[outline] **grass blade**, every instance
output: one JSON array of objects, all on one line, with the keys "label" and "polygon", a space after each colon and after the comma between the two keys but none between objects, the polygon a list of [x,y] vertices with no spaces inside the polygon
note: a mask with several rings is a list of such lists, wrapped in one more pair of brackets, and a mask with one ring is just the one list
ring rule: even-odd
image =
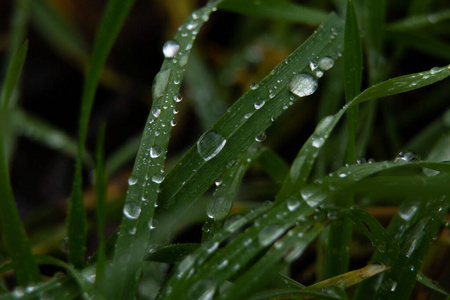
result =
[{"label": "grass blade", "polygon": [[2,90],[0,117],[0,199],[0,221],[4,246],[13,263],[14,263],[17,281],[21,285],[40,281],[40,273],[34,257],[17,209],[11,185],[6,152],[5,134],[6,130],[9,126],[8,121],[8,105],[11,95],[17,84],[25,59],[29,43],[25,43],[19,50],[9,65],[8,71],[5,80],[5,85]]},{"label": "grass blade", "polygon": [[258,163],[260,164],[265,173],[269,175],[276,183],[281,184],[289,171],[289,168],[287,164],[284,159],[279,156],[268,148],[263,147],[260,154],[257,159]]},{"label": "grass blade", "polygon": [[[256,136],[269,127],[273,120],[279,117],[290,104],[300,99],[290,92],[288,86],[293,78],[293,73],[310,72],[309,63],[318,56],[336,59],[342,50],[342,22],[338,17],[332,15],[328,21],[324,24],[304,43],[280,64],[264,79],[260,83],[262,87],[251,90],[244,95],[216,122],[212,129],[199,139],[200,146],[206,135],[214,137],[216,133],[223,137],[220,141],[227,140],[225,144],[219,153],[215,153],[215,157],[205,160],[199,153],[197,145],[191,148],[187,153],[167,176],[161,186],[160,200],[157,215],[162,216],[176,212],[185,212],[202,193],[206,191],[225,169],[229,164],[235,162],[244,151],[253,144]],[[154,238],[161,239],[166,236],[171,229],[173,224],[163,224],[157,229]],[[331,28],[339,35],[330,37]],[[263,100],[263,107],[259,106]]]},{"label": "grass blade", "polygon": [[8,67],[7,73],[0,97],[0,102],[2,106],[2,110],[5,111],[8,109],[9,103],[14,90],[18,82],[21,73],[23,68],[28,49],[28,42],[25,42],[18,50],[16,54],[12,58],[11,63]]},{"label": "grass blade", "polygon": [[450,297],[450,294],[446,292],[446,291],[442,289],[434,283],[428,278],[420,272],[417,275],[417,281],[422,284],[433,290],[447,297]]},{"label": "grass blade", "polygon": [[450,10],[444,10],[439,12],[428,14],[417,15],[411,16],[401,20],[388,25],[386,30],[393,31],[407,31],[419,29],[445,21],[450,19]]},{"label": "grass blade", "polygon": [[99,129],[97,144],[96,159],[95,182],[95,189],[97,206],[96,211],[98,238],[98,245],[96,267],[96,282],[99,282],[103,278],[105,270],[106,264],[105,233],[106,211],[106,199],[107,195],[106,188],[107,190],[106,173],[104,159],[104,146],[105,130],[106,124],[102,123]]},{"label": "grass blade", "polygon": [[221,9],[227,10],[242,14],[266,18],[279,21],[305,23],[311,25],[319,25],[327,19],[327,13],[317,9],[300,5],[285,1],[273,0],[247,0],[243,1],[237,0],[227,0],[218,6]]},{"label": "grass blade", "polygon": [[167,41],[163,49],[166,58],[164,61],[160,72],[156,75],[153,86],[153,103],[140,144],[132,174],[129,180],[129,186],[118,238],[115,247],[113,262],[103,281],[99,286],[97,293],[108,299],[128,299],[134,297],[143,260],[145,256],[149,238],[155,229],[157,220],[153,217],[155,208],[158,204],[159,186],[164,180],[163,168],[174,115],[175,104],[181,100],[179,93],[180,85],[193,42],[199,30],[208,19],[210,14],[216,9],[217,1],[210,1],[206,6],[194,12],[182,25],[172,41]]},{"label": "grass blade", "polygon": [[83,89],[79,127],[79,132],[78,153],[75,166],[75,171],[67,220],[67,230],[69,241],[69,262],[78,268],[82,267],[85,261],[86,241],[86,215],[84,207],[82,191],[82,159],[84,155],[84,151],[90,115],[94,100],[96,90],[99,80],[101,72],[114,42],[135,0],[110,0],[105,10],[95,42]]}]

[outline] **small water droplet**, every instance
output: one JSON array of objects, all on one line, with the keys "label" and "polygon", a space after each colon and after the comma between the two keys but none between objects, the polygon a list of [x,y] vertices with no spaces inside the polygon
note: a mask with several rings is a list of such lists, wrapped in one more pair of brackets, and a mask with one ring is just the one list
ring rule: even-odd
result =
[{"label": "small water droplet", "polygon": [[315,75],[317,78],[321,78],[324,74],[325,73],[321,70],[317,70],[315,73]]},{"label": "small water droplet", "polygon": [[390,286],[390,291],[393,292],[395,291],[397,286],[397,282],[395,281],[393,281],[391,287]]},{"label": "small water droplet", "polygon": [[206,132],[201,136],[197,142],[197,149],[201,157],[206,161],[207,161],[213,158],[222,150],[226,143],[226,139],[225,139],[218,133],[211,130]]},{"label": "small water droplet", "polygon": [[132,177],[131,175],[128,179],[128,183],[130,186],[135,185],[138,181],[137,177],[136,177],[132,175]]},{"label": "small water droplet", "polygon": [[220,186],[222,183],[222,178],[219,178],[215,180],[215,184],[216,186]]},{"label": "small water droplet", "polygon": [[368,163],[371,164],[375,163],[375,160],[373,158],[369,158]]},{"label": "small water droplet", "polygon": [[152,108],[152,113],[155,118],[158,118],[160,115],[161,111],[162,110],[158,108],[154,108],[153,110]]},{"label": "small water droplet", "polygon": [[300,192],[301,196],[310,207],[315,207],[320,204],[324,197],[324,195],[319,193],[320,189],[316,186],[312,185],[306,185]]},{"label": "small water droplet", "polygon": [[177,123],[175,119],[172,119],[171,122],[171,126],[173,127],[177,125]]},{"label": "small water droplet", "polygon": [[207,216],[212,219],[217,219],[221,220],[225,218],[229,211],[231,203],[232,202],[228,203],[224,197],[215,197],[208,203],[207,210]]},{"label": "small water droplet", "polygon": [[277,239],[283,234],[285,229],[282,225],[278,224],[269,224],[262,228],[258,234],[258,240],[261,246],[267,246],[274,242]]},{"label": "small water droplet", "polygon": [[158,220],[157,220],[153,218],[151,218],[148,223],[148,226],[150,230],[152,230],[156,228],[158,224]]},{"label": "small water droplet", "polygon": [[177,53],[180,47],[179,43],[177,41],[171,40],[167,40],[163,47],[163,53],[166,58],[170,58],[174,57]]},{"label": "small water droplet", "polygon": [[173,98],[175,102],[180,102],[184,99],[183,98],[181,94],[179,94],[173,97]]},{"label": "small water droplet", "polygon": [[290,212],[291,210],[291,212],[296,210],[300,204],[300,202],[296,199],[295,199],[292,198],[287,200],[287,207]]},{"label": "small water droplet", "polygon": [[217,266],[217,267],[219,270],[224,268],[228,265],[228,261],[227,259],[223,259]]},{"label": "small water droplet", "polygon": [[256,90],[259,86],[259,83],[258,82],[254,82],[250,85],[250,89],[252,90]]},{"label": "small water droplet", "polygon": [[266,139],[267,135],[266,135],[265,131],[261,131],[255,138],[255,141],[258,142],[262,142]]},{"label": "small water droplet", "polygon": [[310,61],[309,64],[310,70],[313,71],[317,69],[318,67],[318,63],[313,61]]},{"label": "small water droplet", "polygon": [[191,21],[193,22],[188,23],[186,27],[186,29],[190,31],[196,28],[199,24],[199,23],[195,21]]},{"label": "small water droplet", "polygon": [[323,57],[319,60],[318,64],[319,68],[324,71],[326,71],[330,69],[334,66],[334,59],[330,57]]},{"label": "small water droplet", "polygon": [[264,106],[265,102],[264,100],[260,99],[258,99],[254,104],[255,109],[257,109],[257,110]]},{"label": "small water droplet", "polygon": [[141,208],[138,202],[131,201],[124,204],[123,213],[127,218],[132,219],[137,219],[139,216],[141,212]]},{"label": "small water droplet", "polygon": [[152,158],[156,158],[160,156],[162,152],[161,148],[157,145],[155,145],[151,147],[149,152],[151,157]]},{"label": "small water droplet", "polygon": [[134,235],[136,232],[136,228],[134,225],[131,229],[130,227],[129,233],[130,235]]},{"label": "small water droplet", "polygon": [[152,176],[152,181],[155,183],[160,184],[164,179],[164,177],[162,175],[158,174]]},{"label": "small water droplet", "polygon": [[291,92],[299,97],[304,97],[313,94],[316,90],[318,86],[318,84],[317,79],[310,75],[305,73],[300,73],[302,74],[295,75],[292,79],[288,85],[288,87]]},{"label": "small water droplet", "polygon": [[358,165],[365,164],[366,163],[366,159],[364,158],[359,158],[358,160],[357,158],[357,163]]},{"label": "small water droplet", "polygon": [[313,137],[312,140],[312,146],[316,148],[321,148],[323,145],[325,141],[326,140],[322,137]]}]

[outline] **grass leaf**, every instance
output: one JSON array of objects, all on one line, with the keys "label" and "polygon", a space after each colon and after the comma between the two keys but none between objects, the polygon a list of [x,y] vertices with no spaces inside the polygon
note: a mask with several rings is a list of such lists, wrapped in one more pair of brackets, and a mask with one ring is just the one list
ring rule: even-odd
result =
[{"label": "grass leaf", "polygon": [[83,266],[85,261],[86,241],[86,215],[84,207],[82,191],[82,162],[86,140],[90,115],[94,101],[95,95],[101,72],[114,42],[135,0],[110,0],[107,5],[100,26],[95,42],[83,89],[79,127],[79,132],[78,153],[75,166],[75,171],[67,220],[67,231],[69,239],[69,261],[79,268]]},{"label": "grass leaf", "polygon": [[2,87],[2,91],[0,97],[0,103],[2,106],[2,110],[5,111],[8,109],[9,103],[14,90],[18,83],[20,75],[22,71],[28,49],[28,42],[25,42],[18,50],[16,54],[12,58],[12,60],[8,68],[4,84]]}]

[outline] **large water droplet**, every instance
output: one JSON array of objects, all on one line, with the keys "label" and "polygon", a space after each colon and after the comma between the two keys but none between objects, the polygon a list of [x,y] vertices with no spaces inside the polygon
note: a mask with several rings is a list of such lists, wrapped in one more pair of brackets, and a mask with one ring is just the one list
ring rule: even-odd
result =
[{"label": "large water droplet", "polygon": [[419,161],[420,159],[418,155],[412,152],[408,151],[401,151],[397,156],[394,161],[396,163],[403,163],[408,162]]},{"label": "large water droplet", "polygon": [[170,58],[174,57],[177,53],[180,47],[179,43],[173,40],[168,40],[163,46],[163,53],[166,58]]},{"label": "large water droplet", "polygon": [[255,109],[257,109],[257,110],[264,106],[265,102],[264,100],[260,99],[258,99],[254,104]]},{"label": "large water droplet", "polygon": [[131,186],[136,184],[138,180],[137,177],[136,177],[132,175],[132,177],[131,175],[128,179],[128,184]]},{"label": "large water droplet", "polygon": [[156,158],[160,156],[162,152],[161,148],[157,145],[155,145],[150,148],[150,154],[151,158]]},{"label": "large water droplet", "polygon": [[302,74],[295,75],[290,82],[289,81],[288,87],[291,92],[299,97],[304,97],[313,94],[316,90],[318,86],[318,83],[316,78],[315,78],[311,75],[304,73],[300,73]]},{"label": "large water droplet", "polygon": [[158,73],[155,77],[153,84],[152,91],[153,99],[155,100],[161,98],[164,94],[166,90],[168,84],[169,78],[171,71],[171,69],[167,69],[159,72]]},{"label": "large water droplet", "polygon": [[320,69],[324,71],[326,71],[330,69],[334,66],[334,59],[330,57],[323,57],[319,60],[318,64]]},{"label": "large water droplet", "polygon": [[398,211],[399,216],[406,221],[407,221],[411,220],[413,216],[414,216],[418,209],[418,206],[414,205],[410,206],[401,206]]},{"label": "large water droplet", "polygon": [[133,201],[125,203],[123,210],[123,213],[127,218],[132,219],[137,219],[139,216],[141,212],[141,208],[138,202],[134,202]]},{"label": "large water droplet", "polygon": [[158,174],[152,176],[152,181],[155,183],[160,184],[164,179],[164,177],[162,175]]},{"label": "large water droplet", "polygon": [[321,148],[325,141],[326,140],[322,137],[313,137],[312,140],[312,146],[316,148]]},{"label": "large water droplet", "polygon": [[295,199],[292,198],[287,200],[287,207],[290,212],[291,210],[291,212],[296,210],[300,204],[300,202],[296,199]]},{"label": "large water droplet", "polygon": [[282,225],[278,224],[271,224],[267,225],[263,228],[261,230],[258,234],[258,239],[261,246],[267,246],[274,242],[277,239],[284,233],[284,228]]},{"label": "large water droplet", "polygon": [[263,142],[266,138],[267,136],[265,132],[266,131],[262,131],[255,137],[255,141],[259,142]]},{"label": "large water droplet", "polygon": [[153,108],[151,112],[152,112],[152,115],[156,118],[158,118],[161,112],[161,109],[157,108]]},{"label": "large water droplet", "polygon": [[206,132],[201,136],[197,142],[197,149],[201,157],[206,161],[207,161],[213,158],[222,150],[226,143],[226,139],[225,139],[218,133],[211,130]]},{"label": "large water droplet", "polygon": [[254,82],[250,85],[250,89],[252,90],[256,90],[259,86],[259,83],[258,82]]}]

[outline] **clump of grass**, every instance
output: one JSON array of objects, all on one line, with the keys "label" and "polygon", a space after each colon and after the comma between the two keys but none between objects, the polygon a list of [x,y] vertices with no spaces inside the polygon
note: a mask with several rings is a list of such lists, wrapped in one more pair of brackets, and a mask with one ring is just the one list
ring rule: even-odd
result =
[{"label": "clump of grass", "polygon": [[[314,6],[301,6],[290,2],[270,0],[251,1],[215,0],[196,10],[180,25],[176,34],[163,45],[164,62],[153,83],[151,107],[139,143],[134,138],[115,154],[113,162],[105,160],[105,125],[99,131],[95,163],[85,148],[89,121],[97,87],[109,53],[135,1],[110,0],[105,9],[90,58],[82,96],[78,143],[44,121],[31,117],[9,104],[26,56],[27,42],[20,48],[13,42],[2,87],[0,188],[2,197],[0,213],[4,248],[9,258],[0,269],[4,272],[14,270],[18,285],[12,289],[3,284],[0,298],[101,299],[324,299],[367,299],[372,298],[409,299],[417,282],[448,298],[447,292],[425,276],[422,270],[432,261],[431,250],[450,206],[448,199],[449,163],[448,110],[410,141],[426,159],[421,161],[413,152],[390,153],[392,160],[359,159],[371,150],[372,136],[378,136],[377,103],[391,103],[403,94],[445,80],[450,74],[450,65],[399,76],[393,67],[400,63],[404,48],[416,48],[440,58],[449,59],[438,49],[419,47],[413,37],[432,23],[445,22],[449,17],[448,10],[426,17],[415,13],[419,1],[414,1],[406,18],[387,25],[385,18],[387,7],[383,1],[369,1],[359,8],[352,2],[333,2],[341,16]],[[37,133],[35,138],[53,148],[54,135],[67,142],[62,151],[75,157],[75,171],[67,218],[68,262],[46,255],[34,255],[15,205],[8,172],[8,133],[11,126]],[[284,23],[281,32],[289,34],[295,31],[287,23],[321,25],[277,65],[260,77],[218,119],[214,106],[220,107],[226,100],[218,98],[220,85],[201,56],[192,49],[199,31],[218,9]],[[178,103],[183,99],[179,89],[185,75],[190,89],[209,93],[209,100],[193,102],[204,131],[186,153],[166,172],[166,156]],[[17,40],[23,39],[24,14],[35,20],[46,19],[40,30],[51,30],[50,43],[83,64],[87,52],[80,35],[44,2],[17,1],[18,29],[10,35]],[[317,99],[318,121],[312,133],[296,150],[297,154],[290,164],[265,142],[266,137],[282,135],[291,120],[285,111],[307,106],[310,99]],[[117,159],[125,163],[130,154],[135,156],[119,228],[105,241],[107,175],[118,168]],[[87,216],[83,201],[82,167],[95,167],[96,222],[99,236],[99,248],[95,255],[86,260]],[[201,242],[177,243],[173,239],[181,226],[202,222]],[[245,176],[254,165],[269,176],[263,181],[275,191],[258,195]],[[305,270],[294,267],[307,253],[316,251],[314,283],[295,279]],[[389,139],[399,144],[397,121],[387,105],[380,110],[387,112],[386,131]],[[397,208],[385,227],[370,210],[392,204]],[[37,265],[54,265],[65,270],[63,276],[43,279]],[[362,244],[366,260],[355,269],[352,264],[356,244]],[[392,57],[383,51],[387,42],[397,49]],[[437,34],[426,37],[431,41],[447,45]],[[422,119],[412,112],[400,117]],[[258,201],[241,201],[254,194]],[[400,32],[405,35],[400,40],[394,39]],[[193,72],[188,65],[192,53]],[[212,196],[207,190],[216,185]],[[345,103],[339,110],[341,95]],[[434,95],[441,102],[441,92]],[[345,126],[339,126],[346,115]]]}]

